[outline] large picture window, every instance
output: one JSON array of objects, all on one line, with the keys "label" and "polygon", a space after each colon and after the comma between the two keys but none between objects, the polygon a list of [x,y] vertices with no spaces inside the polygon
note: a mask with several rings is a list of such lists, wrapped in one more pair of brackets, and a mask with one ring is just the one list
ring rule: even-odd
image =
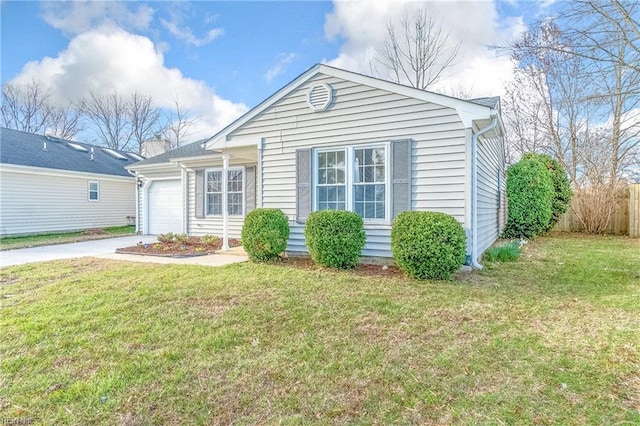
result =
[{"label": "large picture window", "polygon": [[377,145],[375,146],[354,147],[332,150],[318,150],[316,154],[316,173],[315,184],[316,210],[323,210],[329,209],[354,211],[367,220],[382,221],[386,220],[389,201],[388,187],[387,156],[388,150],[387,145]]},{"label": "large picture window", "polygon": [[243,169],[231,169],[227,170],[226,189],[224,186],[222,170],[208,170],[206,173],[206,209],[207,215],[223,215],[223,197],[227,197],[227,214],[233,216],[239,216],[243,215],[244,203],[244,190]]}]

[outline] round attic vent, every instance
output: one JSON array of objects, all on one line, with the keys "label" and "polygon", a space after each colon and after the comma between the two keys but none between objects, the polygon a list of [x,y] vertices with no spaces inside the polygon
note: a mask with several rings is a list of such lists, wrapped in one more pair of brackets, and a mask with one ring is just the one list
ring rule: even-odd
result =
[{"label": "round attic vent", "polygon": [[332,100],[332,89],[326,82],[321,84],[315,85],[310,88],[307,95],[307,102],[310,107],[312,111],[317,112],[325,111],[328,107]]}]

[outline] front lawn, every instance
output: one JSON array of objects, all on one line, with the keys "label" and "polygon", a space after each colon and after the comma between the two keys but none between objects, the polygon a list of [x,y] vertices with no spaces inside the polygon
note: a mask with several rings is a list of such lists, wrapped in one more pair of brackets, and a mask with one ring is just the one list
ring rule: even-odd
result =
[{"label": "front lawn", "polygon": [[0,271],[2,379],[0,383],[0,418],[32,420],[37,424],[311,424],[636,424],[640,423],[640,240],[616,237],[566,236],[541,237],[525,247],[517,263],[487,263],[484,271],[458,276],[455,282],[420,282],[398,277],[379,277],[275,265],[237,264],[222,268],[128,263],[87,258],[6,268]]},{"label": "front lawn", "polygon": [[89,229],[82,231],[55,233],[29,235],[16,237],[4,237],[0,238],[0,250],[6,250],[67,243],[109,238],[131,235],[135,235],[135,226],[131,225],[120,226],[103,228]]}]

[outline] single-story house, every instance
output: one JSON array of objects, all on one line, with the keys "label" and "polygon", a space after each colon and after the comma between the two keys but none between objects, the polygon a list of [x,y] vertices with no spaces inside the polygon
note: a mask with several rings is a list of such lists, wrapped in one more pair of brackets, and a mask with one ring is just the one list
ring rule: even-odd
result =
[{"label": "single-story house", "polygon": [[10,236],[68,231],[126,225],[135,223],[136,205],[136,179],[125,167],[145,158],[135,154],[53,137],[0,128],[0,236]]},{"label": "single-story house", "polygon": [[506,219],[504,133],[499,98],[462,100],[319,64],[308,70],[244,115],[208,139],[187,145],[129,166],[145,184],[139,190],[138,227],[142,234],[177,232],[193,235],[214,234],[225,237],[239,237],[246,214],[256,207],[280,208],[289,218],[292,231],[287,250],[293,254],[306,252],[303,231],[306,217],[312,211],[326,209],[354,210],[364,218],[367,241],[363,253],[365,257],[391,257],[390,236],[393,219],[403,210],[440,211],[454,216],[467,231],[469,260],[477,266],[477,259],[498,237]]}]

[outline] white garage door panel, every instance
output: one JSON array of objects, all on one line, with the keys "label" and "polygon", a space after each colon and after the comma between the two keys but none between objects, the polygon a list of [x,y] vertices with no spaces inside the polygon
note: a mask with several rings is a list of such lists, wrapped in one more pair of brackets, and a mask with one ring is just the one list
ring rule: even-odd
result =
[{"label": "white garage door panel", "polygon": [[182,226],[182,197],[180,180],[170,180],[152,182],[148,194],[148,217],[149,223],[148,232],[153,235],[171,232],[180,234]]}]

